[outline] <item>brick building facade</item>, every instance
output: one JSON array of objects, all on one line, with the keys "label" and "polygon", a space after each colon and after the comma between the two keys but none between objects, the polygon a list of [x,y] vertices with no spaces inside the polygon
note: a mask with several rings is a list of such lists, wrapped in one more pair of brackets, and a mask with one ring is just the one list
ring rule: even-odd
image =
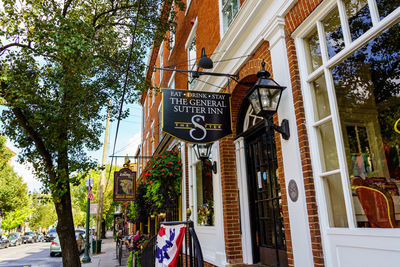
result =
[{"label": "brick building facade", "polygon": [[[399,103],[399,92],[382,94],[379,85],[390,82],[398,86],[399,80],[397,65],[374,48],[378,45],[393,58],[398,59],[399,46],[387,40],[400,40],[394,32],[398,29],[400,16],[399,1],[368,0],[288,0],[284,1],[228,0],[186,0],[186,10],[178,12],[176,32],[166,34],[173,39],[172,43],[155,44],[149,57],[149,66],[195,70],[203,47],[214,62],[212,72],[239,74],[239,82],[229,81],[226,77],[202,76],[193,82],[187,73],[168,71],[148,71],[147,77],[154,87],[231,93],[231,101],[233,134],[212,144],[211,161],[217,163],[217,173],[208,181],[204,176],[191,144],[175,140],[162,133],[161,92],[149,91],[142,95],[143,117],[141,156],[147,156],[176,145],[180,147],[182,160],[185,166],[182,190],[182,218],[186,217],[186,209],[190,208],[207,265],[220,266],[261,263],[272,266],[374,266],[384,261],[387,266],[396,266],[400,257],[400,232],[395,228],[396,210],[400,210],[397,194],[384,195],[389,207],[380,206],[381,221],[386,215],[392,228],[376,223],[364,204],[371,198],[377,199],[383,196],[364,196],[357,182],[359,177],[366,188],[383,176],[386,187],[397,186],[400,179],[398,130],[388,131],[382,116],[386,112],[380,103]],[[245,97],[250,88],[256,81],[262,59],[275,81],[286,87],[274,121],[278,126],[284,118],[289,121],[290,138],[284,141],[279,133],[268,131],[262,118],[257,117]],[[400,114],[395,104],[386,118],[390,128]],[[386,68],[394,70],[384,76],[381,72]],[[213,214],[203,221],[203,211]],[[299,194],[290,199],[288,191]],[[385,79],[376,80],[377,73]],[[205,194],[211,188],[213,193]]]}]

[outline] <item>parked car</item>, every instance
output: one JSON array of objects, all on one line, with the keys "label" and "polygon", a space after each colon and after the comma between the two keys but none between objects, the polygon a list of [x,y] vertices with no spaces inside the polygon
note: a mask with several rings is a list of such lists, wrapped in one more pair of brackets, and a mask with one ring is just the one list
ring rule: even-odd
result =
[{"label": "parked car", "polygon": [[50,242],[54,240],[57,235],[56,229],[50,229],[45,237],[46,242]]},{"label": "parked car", "polygon": [[11,233],[8,237],[9,242],[10,240],[10,246],[14,246],[21,245],[22,243],[22,241],[21,234],[17,232],[13,233]]},{"label": "parked car", "polygon": [[[52,257],[58,254],[61,254],[62,252],[58,235],[56,235],[54,239],[51,243],[50,248],[50,256]],[[78,248],[79,253],[82,253],[85,249],[85,242],[83,237],[79,230],[76,232],[75,233],[76,241]]]},{"label": "parked car", "polygon": [[52,257],[56,255],[57,254],[61,254],[61,250],[60,241],[58,235],[56,235],[58,234],[54,235],[54,238],[51,243],[50,248],[50,256]]},{"label": "parked car", "polygon": [[22,235],[22,240],[24,244],[27,243],[32,243],[37,242],[37,237],[34,232],[25,232],[23,236]]},{"label": "parked car", "polygon": [[39,232],[34,233],[36,234],[37,238],[37,242],[44,242],[45,240],[45,238],[43,234]]},{"label": "parked car", "polygon": [[8,248],[10,245],[10,243],[8,239],[5,235],[1,235],[0,238],[0,248]]}]

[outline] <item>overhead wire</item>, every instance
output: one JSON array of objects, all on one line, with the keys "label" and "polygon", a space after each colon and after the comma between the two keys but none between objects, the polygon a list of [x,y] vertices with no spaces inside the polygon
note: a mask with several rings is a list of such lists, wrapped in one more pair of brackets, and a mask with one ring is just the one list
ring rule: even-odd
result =
[{"label": "overhead wire", "polygon": [[142,0],[139,0],[137,13],[136,14],[134,30],[132,36],[131,46],[130,48],[127,65],[125,75],[125,79],[124,83],[122,96],[120,106],[119,113],[117,121],[116,132],[113,146],[113,150],[110,167],[105,189],[106,190],[109,183],[110,178],[113,165],[114,158],[116,145],[119,131],[119,127],[122,113],[123,105],[126,92],[128,79],[129,75],[130,67],[132,61],[132,57],[133,51],[136,35],[138,20],[142,5]]}]

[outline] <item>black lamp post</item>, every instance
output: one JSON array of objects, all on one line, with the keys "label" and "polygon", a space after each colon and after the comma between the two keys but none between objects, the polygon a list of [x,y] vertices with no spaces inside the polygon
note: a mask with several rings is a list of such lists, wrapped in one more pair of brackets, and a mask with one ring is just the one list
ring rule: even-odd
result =
[{"label": "black lamp post", "polygon": [[[212,144],[194,144],[193,146],[197,159],[201,160],[204,164],[204,161],[209,160],[211,151],[211,148]],[[215,161],[213,161],[212,166],[213,173],[216,174],[217,172],[217,166]]]},{"label": "black lamp post", "polygon": [[252,106],[254,111],[256,115],[266,118],[268,122],[268,126],[271,127],[278,132],[282,134],[282,139],[288,140],[290,136],[289,125],[288,120],[284,119],[280,127],[274,124],[273,123],[273,116],[277,111],[281,98],[282,92],[286,87],[281,86],[276,82],[270,78],[270,73],[265,70],[265,64],[264,59],[261,64],[262,68],[257,74],[258,79],[257,81],[247,94],[246,97]]}]

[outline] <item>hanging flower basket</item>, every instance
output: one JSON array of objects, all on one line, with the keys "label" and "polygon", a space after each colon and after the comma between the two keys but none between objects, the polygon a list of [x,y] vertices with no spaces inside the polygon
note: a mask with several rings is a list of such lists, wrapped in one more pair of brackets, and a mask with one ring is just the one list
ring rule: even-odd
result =
[{"label": "hanging flower basket", "polygon": [[182,165],[177,153],[172,151],[168,151],[155,155],[152,159],[148,161],[138,181],[138,187],[145,187],[146,192],[144,197],[151,205],[151,212],[164,212],[173,208],[176,204],[179,195],[180,185],[182,178]]}]

